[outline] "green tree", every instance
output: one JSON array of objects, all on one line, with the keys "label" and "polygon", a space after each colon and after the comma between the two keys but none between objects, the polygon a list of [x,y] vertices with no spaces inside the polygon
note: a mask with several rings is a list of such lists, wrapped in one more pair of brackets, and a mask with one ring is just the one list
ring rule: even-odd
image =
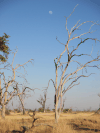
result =
[{"label": "green tree", "polygon": [[[0,36],[0,51],[2,51],[4,55],[3,57],[0,53],[0,59],[2,62],[6,62],[8,58],[8,55],[11,50],[9,49],[8,45],[5,45],[7,44],[5,43],[10,44],[6,42],[8,41],[10,40],[5,40],[10,37],[10,36],[5,33],[4,34],[1,38]],[[4,56],[5,56],[5,57],[4,58]]]}]

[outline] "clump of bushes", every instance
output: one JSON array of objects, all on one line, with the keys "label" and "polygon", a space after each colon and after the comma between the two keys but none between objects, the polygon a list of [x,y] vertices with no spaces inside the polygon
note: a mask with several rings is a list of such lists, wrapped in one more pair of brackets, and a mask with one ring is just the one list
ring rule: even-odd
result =
[{"label": "clump of bushes", "polygon": [[31,112],[34,110],[30,109],[27,111]]},{"label": "clump of bushes", "polygon": [[9,112],[12,112],[12,110],[9,110]]},{"label": "clump of bushes", "polygon": [[46,112],[50,112],[50,109],[48,108],[47,107]]},{"label": "clump of bushes", "polygon": [[10,111],[9,110],[5,110],[5,114],[8,115],[10,115]]},{"label": "clump of bushes", "polygon": [[14,111],[16,111],[18,113],[22,112],[18,109],[14,109]]},{"label": "clump of bushes", "polygon": [[18,109],[14,109],[14,111],[18,111]]},{"label": "clump of bushes", "polygon": [[40,112],[44,112],[43,108],[39,108],[38,111]]},{"label": "clump of bushes", "polygon": [[[71,114],[72,110],[73,109],[63,109],[62,113],[63,111],[65,113],[70,112]],[[55,112],[55,109],[52,109],[53,112]],[[58,110],[59,112],[59,109]]]},{"label": "clump of bushes", "polygon": [[22,111],[18,110],[17,113],[20,113]]},{"label": "clump of bushes", "polygon": [[63,109],[64,114],[65,113],[70,112],[71,114],[72,110],[73,109]]},{"label": "clump of bushes", "polygon": [[55,112],[55,109],[52,109],[53,112]]}]

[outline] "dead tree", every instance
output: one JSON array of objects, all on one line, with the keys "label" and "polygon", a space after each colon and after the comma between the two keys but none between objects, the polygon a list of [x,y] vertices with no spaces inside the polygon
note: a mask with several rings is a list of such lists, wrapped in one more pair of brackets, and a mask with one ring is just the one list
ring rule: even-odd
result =
[{"label": "dead tree", "polygon": [[[7,63],[9,64],[3,67],[5,68],[0,68],[1,69],[8,69],[9,71],[8,67],[10,67],[12,70],[13,76],[9,78],[11,78],[11,80],[8,80],[6,83],[4,72],[0,72],[1,75],[2,73],[4,82],[4,87],[3,88],[0,88],[1,92],[0,90],[1,94],[1,95],[0,99],[1,97],[0,103],[2,104],[0,104],[2,107],[1,115],[3,119],[4,117],[5,119],[5,107],[12,98],[16,95],[17,95],[17,96],[21,94],[22,93],[18,94],[20,93],[15,94],[16,90],[14,87],[14,90],[9,93],[8,90],[9,86],[10,86],[15,82],[16,72],[17,69],[22,66],[24,69],[25,71],[24,65],[28,63],[29,62],[33,63],[32,62],[33,59],[31,59],[25,63],[21,65],[19,64],[18,63],[14,69],[13,67],[14,59],[18,49],[17,49],[15,53],[14,54],[13,60],[11,65],[8,65],[11,63]],[[4,89],[5,87],[5,90],[3,94],[2,91]],[[0,87],[1,87],[1,83],[0,82]],[[9,98],[6,97],[9,95]]]},{"label": "dead tree", "polygon": [[[45,105],[47,98],[46,99],[47,95],[47,89],[45,89],[44,95],[44,99],[40,94],[40,99],[36,101],[42,105],[43,111],[45,114]],[[43,90],[42,89],[42,91],[43,91]]]},{"label": "dead tree", "polygon": [[[21,94],[20,94],[20,89],[18,88],[18,83],[17,82],[15,87],[12,88],[16,89],[16,95],[18,95],[22,107],[22,111],[24,116],[25,114],[24,102],[25,101],[24,98],[28,98],[28,97],[31,97],[31,95],[26,94],[25,90],[26,91],[26,89],[34,91],[35,89],[32,89],[28,87],[25,87],[22,90]],[[37,90],[38,88],[36,88]],[[20,94],[19,96],[18,94]],[[24,98],[23,98],[24,95]],[[29,92],[29,91],[28,92]],[[27,95],[28,95],[28,96]]]},{"label": "dead tree", "polygon": [[[57,38],[56,36],[56,40],[60,43],[65,47],[63,52],[58,57],[54,59],[55,67],[56,78],[55,83],[51,78],[48,83],[48,88],[49,86],[49,82],[52,81],[55,89],[56,102],[55,105],[55,121],[57,124],[58,120],[58,119],[60,115],[62,103],[62,98],[66,92],[67,91],[73,87],[77,85],[79,85],[79,83],[77,84],[73,84],[76,82],[82,77],[89,77],[89,76],[94,73],[92,73],[89,75],[83,75],[83,72],[82,75],[77,75],[77,74],[81,69],[82,71],[84,67],[85,70],[87,70],[86,67],[97,67],[99,70],[100,68],[98,67],[99,65],[90,66],[89,64],[93,62],[99,61],[100,59],[100,55],[98,55],[98,53],[96,58],[94,58],[91,56],[92,52],[92,50],[90,55],[88,54],[82,54],[84,53],[79,54],[75,54],[75,53],[78,49],[81,46],[79,45],[84,45],[84,44],[88,39],[88,41],[90,40],[94,40],[95,42],[98,41],[100,42],[97,38],[91,38],[89,37],[85,38],[81,38],[81,36],[82,36],[89,33],[93,33],[95,31],[90,31],[92,26],[95,25],[99,25],[100,27],[100,24],[97,24],[97,22],[89,21],[84,22],[80,24],[79,23],[80,20],[72,27],[70,33],[67,27],[67,20],[72,14],[73,13],[75,8],[74,8],[72,13],[69,16],[69,17],[64,17],[66,18],[66,22],[65,26],[68,33],[68,39],[66,44],[61,43]],[[76,33],[71,39],[72,32],[73,34],[76,30],[80,30],[78,28],[84,24],[89,22],[92,23],[92,24],[88,32],[80,34],[79,36],[76,36]],[[80,62],[73,60],[71,60],[75,57],[80,57],[83,56],[88,56],[92,58],[92,59],[84,64],[81,64]],[[76,69],[76,70],[68,74],[66,74],[67,68],[68,70],[69,64],[72,62],[74,62],[78,64],[79,65]],[[69,51],[70,47],[69,46],[69,42],[75,39],[80,39],[80,44],[79,42],[77,46],[72,46],[73,48],[74,49]],[[67,62],[61,62],[62,55],[66,52],[67,52]],[[59,85],[58,82],[58,71],[60,67],[61,71],[62,74],[61,75]],[[61,104],[60,109],[58,112],[57,109],[59,101],[59,99],[61,96],[61,102],[60,100]],[[69,80],[69,86],[67,86],[64,90],[63,88],[65,84],[66,83],[68,82]],[[81,60],[82,62],[82,59]]]}]

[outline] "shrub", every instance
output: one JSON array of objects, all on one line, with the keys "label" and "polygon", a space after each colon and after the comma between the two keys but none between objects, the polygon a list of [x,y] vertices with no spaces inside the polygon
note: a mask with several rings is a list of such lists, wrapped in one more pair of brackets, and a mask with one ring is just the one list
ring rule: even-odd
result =
[{"label": "shrub", "polygon": [[6,115],[10,115],[10,114],[9,110],[6,110],[5,113]]},{"label": "shrub", "polygon": [[51,109],[53,110],[54,113],[55,111],[55,109]]},{"label": "shrub", "polygon": [[27,111],[32,112],[32,110],[30,109]]},{"label": "shrub", "polygon": [[47,107],[46,112],[50,112],[50,109],[48,108]]},{"label": "shrub", "polygon": [[[61,112],[64,112],[62,110],[64,109],[61,109]],[[58,112],[60,109],[61,108],[58,108]]]},{"label": "shrub", "polygon": [[9,110],[9,112],[12,112],[12,110]]},{"label": "shrub", "polygon": [[43,108],[39,108],[38,110],[39,112],[43,112],[44,111]]},{"label": "shrub", "polygon": [[65,113],[70,112],[71,114],[72,110],[73,109],[63,109],[64,114]]},{"label": "shrub", "polygon": [[18,109],[14,109],[14,111],[18,111]]},{"label": "shrub", "polygon": [[18,112],[16,113],[22,112],[18,109],[14,109],[14,111]]}]

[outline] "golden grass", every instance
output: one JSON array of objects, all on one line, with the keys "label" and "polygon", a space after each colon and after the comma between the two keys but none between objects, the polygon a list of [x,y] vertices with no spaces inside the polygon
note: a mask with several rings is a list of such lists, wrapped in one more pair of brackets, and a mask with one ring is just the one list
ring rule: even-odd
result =
[{"label": "golden grass", "polygon": [[[58,124],[55,124],[55,117],[54,119],[55,114],[53,113],[36,113],[35,117],[41,119],[39,119],[35,122],[35,126],[36,125],[40,123],[43,123],[48,124],[54,127],[55,128],[48,127],[50,126],[43,125],[35,127],[34,128],[30,133],[32,132],[33,133],[89,133],[100,132],[100,115],[92,115],[95,113],[85,113],[79,112],[81,113],[75,113],[77,114],[71,113],[63,113],[61,114],[59,119]],[[20,113],[12,113],[12,111],[10,115],[6,115],[5,120],[1,119],[1,115],[0,118],[0,133],[5,133],[5,131],[10,130],[10,131],[15,130],[20,130],[20,127],[23,126],[31,127],[32,123],[32,119],[27,113],[25,116]],[[25,132],[28,133],[29,133],[29,131]],[[31,113],[30,113],[31,115],[33,114]]]}]

